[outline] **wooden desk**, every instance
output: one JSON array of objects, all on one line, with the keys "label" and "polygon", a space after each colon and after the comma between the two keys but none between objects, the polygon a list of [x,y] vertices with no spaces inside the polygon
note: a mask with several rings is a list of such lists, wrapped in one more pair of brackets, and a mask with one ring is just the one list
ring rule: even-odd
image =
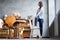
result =
[{"label": "wooden desk", "polygon": [[[30,26],[28,21],[24,22],[19,22],[21,23],[17,26],[19,30],[20,27],[20,29],[18,33],[19,37],[20,38],[25,38],[30,37]],[[23,33],[21,34],[20,35],[21,32]],[[22,30],[22,29],[23,29],[24,30]]]},{"label": "wooden desk", "polygon": [[[29,21],[24,19],[17,20],[13,22],[16,22],[20,24],[17,24],[17,25],[15,24],[15,25],[13,24],[13,27],[10,28],[10,27],[8,27],[10,31],[9,31],[9,34],[10,36],[9,37],[13,38],[13,36],[12,35],[14,35],[15,38],[26,38],[26,37],[30,37],[30,25],[29,25]],[[11,32],[11,28],[14,28],[13,30],[14,30],[14,34],[13,34],[13,32]],[[20,34],[22,30],[23,31],[22,34]],[[20,29],[20,28],[22,28]],[[27,30],[27,29],[29,29]],[[15,26],[16,25],[16,26]],[[24,30],[23,30],[24,29]]]}]

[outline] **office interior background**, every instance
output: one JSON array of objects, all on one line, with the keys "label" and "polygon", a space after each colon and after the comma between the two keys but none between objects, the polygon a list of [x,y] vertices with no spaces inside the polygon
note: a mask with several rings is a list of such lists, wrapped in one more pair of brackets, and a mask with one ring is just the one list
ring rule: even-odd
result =
[{"label": "office interior background", "polygon": [[[56,37],[60,37],[60,26],[59,28],[60,24],[59,26],[60,22],[60,14],[59,16],[60,12],[59,13],[60,9],[60,4],[59,6],[60,0],[0,0],[0,18],[4,18],[3,17],[5,14],[10,15],[14,12],[17,12],[21,14],[21,18],[23,18],[23,19],[30,15],[32,15],[32,19],[31,17],[32,20],[35,16],[37,11],[38,5],[36,4],[40,1],[44,2],[43,3],[44,9],[44,13],[43,11],[44,15],[44,19],[43,32],[43,37],[53,37],[51,38]],[[34,29],[33,33],[37,35],[33,35],[34,36],[38,35],[39,33],[39,29],[35,30]],[[39,27],[38,26],[38,28],[39,28]],[[38,32],[38,33],[37,34],[37,32]]]}]

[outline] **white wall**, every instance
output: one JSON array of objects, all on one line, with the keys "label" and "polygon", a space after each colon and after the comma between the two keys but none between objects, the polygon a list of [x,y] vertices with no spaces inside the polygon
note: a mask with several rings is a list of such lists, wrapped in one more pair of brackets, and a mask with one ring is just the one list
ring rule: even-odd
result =
[{"label": "white wall", "polygon": [[[49,0],[49,27],[54,20],[54,36],[58,36],[59,35],[58,32],[59,34],[58,29],[58,18],[57,15],[58,17],[58,12],[60,8],[60,4],[59,6],[60,0],[55,0],[57,1],[53,0]],[[55,2],[56,2],[56,3],[55,4]],[[56,8],[55,9],[55,7],[56,7]],[[56,13],[55,14],[55,12],[56,12]]]},{"label": "white wall", "polygon": [[56,0],[56,17],[57,15],[55,23],[57,26],[55,26],[55,34],[60,35],[59,33],[60,29],[59,31],[59,26],[58,25],[60,25],[60,24],[58,24],[59,20],[58,22],[58,13],[60,9],[60,0]]},{"label": "white wall", "polygon": [[49,0],[49,27],[51,25],[55,17],[55,0]]},{"label": "white wall", "polygon": [[56,14],[58,14],[58,11],[60,10],[60,6],[59,3],[60,5],[60,0],[56,0]]}]

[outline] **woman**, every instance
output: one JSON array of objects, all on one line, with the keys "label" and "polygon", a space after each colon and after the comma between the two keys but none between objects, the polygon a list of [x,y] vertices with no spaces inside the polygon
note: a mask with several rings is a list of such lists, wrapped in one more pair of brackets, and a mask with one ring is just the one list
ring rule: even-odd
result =
[{"label": "woman", "polygon": [[43,24],[43,13],[42,13],[44,8],[42,2],[40,2],[42,1],[38,2],[38,5],[39,7],[36,14],[35,19],[35,26],[37,26],[37,22],[39,22],[40,33],[41,37],[42,35]]}]

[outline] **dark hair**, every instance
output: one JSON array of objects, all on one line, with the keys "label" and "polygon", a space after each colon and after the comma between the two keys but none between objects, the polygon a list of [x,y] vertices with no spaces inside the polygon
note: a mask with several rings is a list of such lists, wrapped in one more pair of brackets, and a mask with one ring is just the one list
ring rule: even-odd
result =
[{"label": "dark hair", "polygon": [[40,7],[40,9],[43,5],[42,1],[38,2],[38,3]]}]

